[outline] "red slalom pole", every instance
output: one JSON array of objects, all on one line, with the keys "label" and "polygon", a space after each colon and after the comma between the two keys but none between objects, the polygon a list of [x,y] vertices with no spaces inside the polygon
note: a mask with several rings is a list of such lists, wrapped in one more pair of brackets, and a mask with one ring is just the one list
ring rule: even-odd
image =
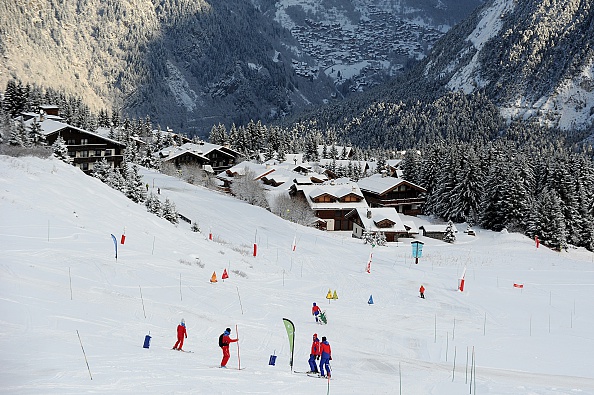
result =
[{"label": "red slalom pole", "polygon": [[238,354],[238,370],[241,370],[240,363],[240,358],[239,345],[239,341],[238,328],[236,323],[236,333],[238,341],[236,342],[237,346]]}]

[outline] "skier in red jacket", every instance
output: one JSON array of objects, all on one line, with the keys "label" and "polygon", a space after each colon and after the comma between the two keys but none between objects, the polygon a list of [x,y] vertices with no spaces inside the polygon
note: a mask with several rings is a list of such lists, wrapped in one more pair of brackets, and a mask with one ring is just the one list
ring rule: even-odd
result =
[{"label": "skier in red jacket", "polygon": [[318,338],[316,333],[313,334],[313,339],[311,349],[310,357],[308,361],[310,366],[310,371],[306,373],[319,373],[316,362],[316,359],[320,359],[321,352],[320,345],[320,341]]},{"label": "skier in red jacket", "polygon": [[422,298],[426,298],[424,297],[425,287],[422,285],[421,284],[419,291],[420,293],[420,297]]},{"label": "skier in red jacket", "polygon": [[219,340],[219,345],[222,349],[223,353],[223,357],[221,363],[221,368],[226,368],[226,365],[230,357],[229,348],[229,344],[233,342],[237,342],[239,340],[237,339],[231,339],[230,337],[231,329],[227,327],[224,333],[220,335]]},{"label": "skier in red jacket", "polygon": [[[322,341],[320,345],[321,357],[320,365],[320,369],[321,377],[326,377],[330,378],[331,372],[329,362],[332,358],[331,353],[331,349],[330,345],[327,340],[326,337],[322,337]],[[326,370],[326,376],[324,371],[324,367]]]},{"label": "skier in red jacket", "polygon": [[185,324],[185,320],[182,318],[180,323],[177,328],[177,341],[174,346],[173,349],[183,351],[182,346],[183,348],[184,338],[187,338],[187,333]]}]

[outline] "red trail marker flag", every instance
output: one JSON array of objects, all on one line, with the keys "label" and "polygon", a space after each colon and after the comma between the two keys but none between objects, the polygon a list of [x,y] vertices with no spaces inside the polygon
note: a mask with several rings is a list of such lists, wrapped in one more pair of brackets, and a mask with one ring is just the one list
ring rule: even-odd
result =
[{"label": "red trail marker flag", "polygon": [[296,249],[296,235],[295,235],[292,243],[291,250],[292,251],[294,252]]},{"label": "red trail marker flag", "polygon": [[515,283],[512,285],[516,288],[522,288],[525,286],[522,284]]}]

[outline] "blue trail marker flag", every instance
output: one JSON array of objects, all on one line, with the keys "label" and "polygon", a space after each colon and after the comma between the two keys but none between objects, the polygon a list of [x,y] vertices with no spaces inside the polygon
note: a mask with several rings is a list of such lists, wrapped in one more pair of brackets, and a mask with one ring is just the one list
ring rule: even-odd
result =
[{"label": "blue trail marker flag", "polygon": [[115,251],[115,258],[117,261],[117,241],[116,237],[112,234],[111,235],[112,239],[113,239]]}]

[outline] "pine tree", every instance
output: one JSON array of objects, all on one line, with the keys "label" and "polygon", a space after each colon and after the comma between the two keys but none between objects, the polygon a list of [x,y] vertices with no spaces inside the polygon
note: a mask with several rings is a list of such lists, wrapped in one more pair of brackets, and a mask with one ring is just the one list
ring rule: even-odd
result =
[{"label": "pine tree", "polygon": [[456,239],[454,228],[452,221],[449,221],[446,228],[444,236],[443,241],[449,243],[454,243]]},{"label": "pine tree", "polygon": [[92,176],[97,178],[103,182],[106,183],[110,174],[111,168],[110,164],[107,161],[105,157],[103,157],[100,161],[96,161],[93,166],[92,172]]},{"label": "pine tree", "polygon": [[40,125],[35,118],[31,124],[29,132],[29,138],[33,146],[45,146],[47,143],[45,135],[42,130]]},{"label": "pine tree", "polygon": [[162,207],[162,214],[163,218],[167,220],[173,224],[178,224],[179,222],[179,215],[176,208],[175,203],[174,203],[167,198],[166,199]]},{"label": "pine tree", "polygon": [[126,180],[127,185],[126,190],[126,196],[135,202],[140,203],[144,201],[146,197],[146,187],[143,181],[142,177],[138,172],[138,166],[134,164],[128,172]]},{"label": "pine tree", "polygon": [[147,197],[145,201],[145,205],[147,209],[147,211],[160,217],[164,216],[163,215],[162,210],[163,209],[160,201],[156,195],[155,195],[151,192]]},{"label": "pine tree", "polygon": [[68,153],[68,149],[64,140],[61,136],[57,136],[59,137],[57,138],[52,146],[52,150],[54,155],[55,156],[66,163],[70,164],[72,163],[72,159],[69,155]]},{"label": "pine tree", "polygon": [[541,192],[539,203],[539,227],[538,232],[541,242],[551,248],[558,250],[567,249],[567,233],[565,225],[564,217],[561,205],[562,203],[556,192],[552,190],[546,189]]}]

